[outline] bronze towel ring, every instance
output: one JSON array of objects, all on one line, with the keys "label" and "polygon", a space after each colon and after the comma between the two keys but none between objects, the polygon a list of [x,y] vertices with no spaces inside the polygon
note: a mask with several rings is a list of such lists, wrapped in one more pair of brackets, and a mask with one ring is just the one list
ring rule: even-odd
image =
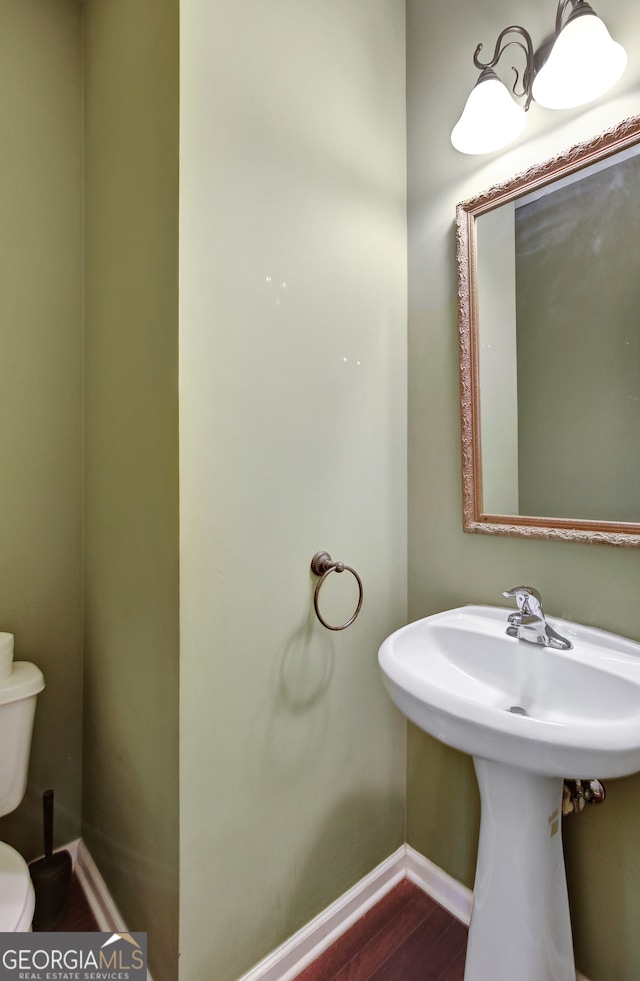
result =
[{"label": "bronze towel ring", "polygon": [[[344,630],[354,622],[360,612],[363,601],[363,585],[360,577],[354,569],[341,562],[334,562],[327,551],[317,551],[311,561],[311,569],[314,574],[321,577],[317,583],[314,595],[314,604],[315,612],[320,622],[328,629],[336,631]],[[320,590],[326,578],[334,571],[340,573],[347,571],[353,575],[358,583],[359,597],[356,609],[352,616],[343,624],[338,626],[330,624],[324,619],[320,612],[318,603]]]}]

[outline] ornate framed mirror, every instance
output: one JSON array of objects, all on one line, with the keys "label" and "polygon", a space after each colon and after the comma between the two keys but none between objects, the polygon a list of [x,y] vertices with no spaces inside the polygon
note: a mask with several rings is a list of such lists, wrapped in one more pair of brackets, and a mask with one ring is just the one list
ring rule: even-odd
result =
[{"label": "ornate framed mirror", "polygon": [[640,116],[635,116],[589,141],[576,146],[458,205],[456,221],[462,434],[463,522],[465,531],[640,547]]}]

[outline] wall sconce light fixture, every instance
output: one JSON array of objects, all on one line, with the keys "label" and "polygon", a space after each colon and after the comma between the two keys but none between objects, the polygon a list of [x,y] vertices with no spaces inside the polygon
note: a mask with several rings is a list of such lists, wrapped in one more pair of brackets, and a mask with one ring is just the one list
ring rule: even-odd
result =
[{"label": "wall sconce light fixture", "polygon": [[[606,27],[586,0],[558,0],[554,33],[535,50],[529,32],[524,28],[516,25],[505,28],[498,36],[492,58],[485,63],[478,57],[484,45],[478,44],[473,57],[474,65],[481,71],[478,80],[451,135],[452,144],[458,151],[470,154],[481,154],[501,149],[515,140],[525,130],[526,114],[533,100],[545,108],[560,109],[574,108],[592,101],[610,89],[623,74],[627,61],[625,49],[612,39]],[[515,79],[511,92],[521,102],[516,102],[494,70],[505,50],[514,45],[524,53],[525,65],[522,75],[514,66]],[[568,7],[572,10],[565,19]]]}]

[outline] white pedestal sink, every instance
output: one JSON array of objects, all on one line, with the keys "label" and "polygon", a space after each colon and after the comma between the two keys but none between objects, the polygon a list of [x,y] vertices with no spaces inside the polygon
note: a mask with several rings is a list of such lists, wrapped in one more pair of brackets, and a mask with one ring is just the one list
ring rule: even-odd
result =
[{"label": "white pedestal sink", "polygon": [[468,606],[431,616],[401,628],[383,642],[378,657],[385,685],[394,702],[415,724],[439,740],[473,756],[481,797],[481,828],[464,981],[576,981],[561,835],[561,807],[563,778],[618,777],[640,771],[640,644],[602,631],[553,618],[553,626],[574,645],[572,650],[562,651],[531,644],[506,635],[508,609],[493,607]]}]

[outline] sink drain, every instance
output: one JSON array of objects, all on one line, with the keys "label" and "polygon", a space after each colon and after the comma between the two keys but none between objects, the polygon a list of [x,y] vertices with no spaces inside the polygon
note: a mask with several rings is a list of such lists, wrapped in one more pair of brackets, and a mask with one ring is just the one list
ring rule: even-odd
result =
[{"label": "sink drain", "polygon": [[522,706],[511,706],[508,711],[513,714],[524,716],[528,715],[526,711]]}]

